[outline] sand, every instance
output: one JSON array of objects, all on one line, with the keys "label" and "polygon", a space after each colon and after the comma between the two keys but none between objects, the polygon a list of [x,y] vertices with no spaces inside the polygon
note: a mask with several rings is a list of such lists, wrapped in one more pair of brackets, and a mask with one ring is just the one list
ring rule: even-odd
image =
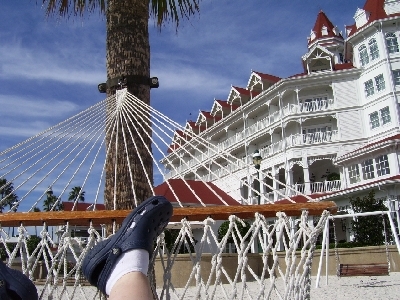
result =
[{"label": "sand", "polygon": [[[340,300],[364,299],[362,300],[400,299],[400,272],[393,272],[388,276],[369,276],[345,277],[339,278],[335,276],[329,276],[328,281],[328,285],[326,285],[326,277],[321,277],[319,289],[315,287],[316,277],[312,277],[311,295],[311,299]],[[96,289],[92,287],[83,287],[82,290],[76,291],[72,299],[100,299],[99,294],[96,295]],[[256,294],[259,287],[257,283],[249,282],[248,288],[251,292],[242,299],[253,299],[248,297]],[[195,289],[191,288],[186,293],[184,299],[195,300]],[[215,295],[214,299],[225,299],[222,288],[218,288]],[[179,299],[184,289],[176,289],[177,297],[171,294],[171,299]],[[228,295],[232,295],[232,288],[228,285],[223,285]],[[71,287],[68,287],[70,298],[65,295],[60,299],[71,299]],[[271,299],[280,299],[276,294],[272,294]],[[240,296],[241,290],[240,285],[237,292]],[[279,281],[278,289],[282,287]],[[38,290],[41,291],[42,287],[38,286]],[[162,299],[166,299],[165,294]],[[47,299],[46,295],[43,299]],[[52,298],[57,300],[57,297]],[[200,298],[205,300],[205,297]]]},{"label": "sand", "polygon": [[[348,300],[355,299],[371,300],[392,299],[400,299],[400,272],[392,273],[388,276],[367,276],[345,277],[339,278],[335,276],[328,276],[328,285],[326,285],[326,277],[321,277],[320,282],[320,288],[315,288],[316,277],[312,276],[311,299],[322,299],[327,300],[332,299],[339,300],[344,299]],[[244,297],[244,299],[256,299],[255,295],[259,287],[257,283],[251,282],[248,285],[250,291],[254,291],[254,293],[250,292],[250,296],[253,296],[253,298]],[[185,294],[185,299],[195,299],[195,290],[190,290]],[[218,288],[215,299],[225,299],[220,291],[223,290]],[[280,299],[274,291],[269,299]],[[226,290],[230,296],[232,292],[230,287],[225,285]],[[283,287],[279,281],[277,285],[280,291],[283,291]],[[182,289],[177,289],[178,294],[181,295]],[[241,286],[238,289],[238,294],[241,294]]]}]

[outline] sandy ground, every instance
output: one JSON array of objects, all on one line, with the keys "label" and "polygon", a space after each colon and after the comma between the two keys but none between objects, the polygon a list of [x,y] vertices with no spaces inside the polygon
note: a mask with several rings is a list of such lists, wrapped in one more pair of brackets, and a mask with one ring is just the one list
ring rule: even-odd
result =
[{"label": "sandy ground", "polygon": [[[327,300],[331,299],[339,300],[364,299],[362,300],[400,299],[400,272],[392,273],[388,276],[383,276],[345,277],[339,278],[335,276],[329,276],[328,281],[328,285],[326,285],[326,277],[321,277],[319,289],[315,287],[316,277],[312,277],[311,295],[311,299],[322,299]],[[95,288],[89,287],[78,288],[74,293],[72,287],[67,287],[67,290],[61,298],[54,295],[52,299],[101,299]],[[240,299],[240,297],[236,298],[231,298],[234,292],[229,285],[223,285],[224,288],[218,287],[215,292],[214,299]],[[258,283],[250,282],[247,289],[244,293],[243,299],[252,299],[257,293],[259,289]],[[190,288],[186,292],[183,299],[195,300],[196,291],[194,288]],[[184,289],[177,289],[175,295],[171,294],[171,299],[181,299]],[[270,299],[280,299],[273,290]],[[242,286],[239,285],[237,291],[238,297],[242,292]],[[46,292],[42,295],[42,299],[49,299]],[[279,290],[282,291],[282,287],[280,280],[277,285]],[[39,294],[44,287],[38,286]],[[202,294],[202,299],[206,299],[206,295]],[[208,295],[212,294],[211,288]],[[167,299],[164,295],[161,299]],[[158,290],[160,296],[161,290]],[[61,290],[57,292],[60,294]]]}]

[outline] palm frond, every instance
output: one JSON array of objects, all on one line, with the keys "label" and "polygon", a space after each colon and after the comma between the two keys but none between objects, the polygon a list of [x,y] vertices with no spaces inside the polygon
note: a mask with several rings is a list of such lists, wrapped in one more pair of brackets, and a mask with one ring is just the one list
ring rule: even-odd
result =
[{"label": "palm frond", "polygon": [[62,17],[77,16],[82,16],[86,13],[91,13],[98,10],[102,13],[105,13],[106,7],[106,0],[42,0],[42,5],[45,9],[47,16],[58,16]]},{"label": "palm frond", "polygon": [[150,11],[151,15],[157,20],[157,26],[160,27],[166,22],[173,22],[178,29],[181,18],[189,19],[194,14],[199,12],[199,4],[200,0],[150,0]]}]

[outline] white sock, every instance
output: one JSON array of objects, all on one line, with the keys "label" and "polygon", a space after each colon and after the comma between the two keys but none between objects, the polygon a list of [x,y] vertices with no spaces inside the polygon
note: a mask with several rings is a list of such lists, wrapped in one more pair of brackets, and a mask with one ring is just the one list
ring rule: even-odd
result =
[{"label": "white sock", "polygon": [[111,290],[115,283],[123,276],[128,273],[133,272],[141,272],[147,276],[148,269],[149,263],[149,255],[148,251],[141,249],[134,249],[125,253],[124,253],[119,257],[112,270],[110,276],[107,281],[106,286],[106,294],[110,295]]}]

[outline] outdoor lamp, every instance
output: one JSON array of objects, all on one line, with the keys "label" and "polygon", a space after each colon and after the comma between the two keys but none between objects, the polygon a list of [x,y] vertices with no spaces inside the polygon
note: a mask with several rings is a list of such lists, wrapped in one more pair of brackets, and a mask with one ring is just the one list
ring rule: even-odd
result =
[{"label": "outdoor lamp", "polygon": [[260,153],[259,150],[256,150],[253,154],[253,163],[257,171],[257,180],[255,181],[256,185],[255,184],[255,189],[257,192],[257,203],[260,204],[260,170],[261,162],[262,158]]},{"label": "outdoor lamp", "polygon": [[259,170],[260,168],[261,163],[262,159],[261,155],[259,151],[260,150],[255,150],[255,152],[253,154],[253,163],[256,169]]}]

